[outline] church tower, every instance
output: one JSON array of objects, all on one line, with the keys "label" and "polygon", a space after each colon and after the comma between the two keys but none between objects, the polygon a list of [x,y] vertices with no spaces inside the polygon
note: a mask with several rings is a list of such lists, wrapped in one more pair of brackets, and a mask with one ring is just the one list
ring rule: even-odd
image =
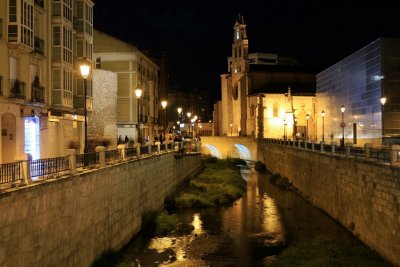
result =
[{"label": "church tower", "polygon": [[246,25],[244,22],[244,18],[239,14],[233,28],[233,33],[232,54],[229,61],[230,68],[229,71],[231,75],[232,97],[232,112],[233,118],[231,123],[233,128],[234,135],[247,135],[247,127],[248,87],[248,74],[249,70],[248,47],[248,42],[246,30]]}]

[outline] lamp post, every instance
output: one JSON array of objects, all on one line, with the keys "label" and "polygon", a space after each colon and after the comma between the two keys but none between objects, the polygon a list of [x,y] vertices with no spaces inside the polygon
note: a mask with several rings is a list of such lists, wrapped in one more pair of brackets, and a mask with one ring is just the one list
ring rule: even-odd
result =
[{"label": "lamp post", "polygon": [[307,142],[308,140],[308,125],[309,119],[310,117],[308,113],[306,116],[306,123],[307,121],[306,128],[306,138],[305,136]]},{"label": "lamp post", "polygon": [[189,121],[188,133],[190,133],[190,122],[191,112],[187,112],[187,116]]},{"label": "lamp post", "polygon": [[142,89],[139,87],[135,89],[135,94],[137,98],[137,113],[138,119],[137,126],[138,132],[138,143],[141,144],[142,142],[141,134],[140,123],[140,107],[139,109],[140,100],[142,93]]},{"label": "lamp post", "polygon": [[180,107],[178,107],[177,110],[178,111],[179,123],[178,122],[179,126],[179,134],[181,134],[180,124],[182,123],[182,108]]},{"label": "lamp post", "polygon": [[297,119],[298,118],[294,117],[293,132],[293,140],[296,140],[297,138]]},{"label": "lamp post", "polygon": [[345,107],[343,104],[340,109],[341,109],[342,117],[341,127],[342,129],[342,137],[340,145],[343,149],[344,146],[344,129],[346,125],[344,122],[344,117]]},{"label": "lamp post", "polygon": [[[162,107],[164,110],[164,125],[163,129],[164,135],[164,139],[166,139],[166,123],[167,125],[166,121],[167,105],[167,101],[165,100],[164,99],[161,103]],[[159,141],[162,142],[162,140]]]},{"label": "lamp post", "polygon": [[233,123],[230,124],[231,132],[231,136],[233,136]]},{"label": "lamp post", "polygon": [[[89,75],[90,71],[90,66],[87,64],[82,64],[80,67],[80,71],[82,76],[84,79],[84,129],[85,127],[84,134],[84,154],[87,154],[88,152],[88,147],[87,128],[87,79]],[[85,161],[85,167],[87,164],[86,159]]]},{"label": "lamp post", "polygon": [[325,114],[324,109],[321,113],[322,119],[322,140],[324,143],[324,120]]},{"label": "lamp post", "polygon": [[284,124],[284,141],[286,141],[286,120],[285,119],[283,120]]},{"label": "lamp post", "polygon": [[382,114],[381,118],[382,132],[382,147],[384,143],[384,134],[385,136],[384,127],[384,106],[387,100],[387,98],[385,97],[381,97],[380,99],[382,106],[382,110],[381,114]]}]

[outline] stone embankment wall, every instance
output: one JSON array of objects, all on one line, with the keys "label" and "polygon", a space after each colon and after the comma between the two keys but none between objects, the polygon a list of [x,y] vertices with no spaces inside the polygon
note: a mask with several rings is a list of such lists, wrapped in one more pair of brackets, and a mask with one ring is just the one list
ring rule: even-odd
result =
[{"label": "stone embankment wall", "polygon": [[78,174],[71,177],[49,180],[10,192],[0,193],[0,266],[6,267],[35,266],[39,267],[48,266],[88,266],[105,251],[109,249],[119,249],[125,244],[140,230],[142,215],[146,212],[162,208],[164,198],[174,191],[179,183],[191,174],[201,169],[202,165],[200,155],[192,155],[181,158],[174,158],[173,154],[169,153],[140,160],[126,162]]},{"label": "stone embankment wall", "polygon": [[258,144],[258,159],[266,164],[267,169],[274,173],[278,173],[288,178],[291,183],[313,204],[323,210],[351,231],[361,240],[395,265],[400,266],[400,168],[388,166],[377,163],[359,160],[343,156],[334,156],[327,153],[312,152],[308,150],[282,146],[274,144]]}]

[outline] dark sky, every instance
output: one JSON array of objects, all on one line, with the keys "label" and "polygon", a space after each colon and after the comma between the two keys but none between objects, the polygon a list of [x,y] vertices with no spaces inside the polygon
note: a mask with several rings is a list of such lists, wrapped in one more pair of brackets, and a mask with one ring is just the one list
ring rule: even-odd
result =
[{"label": "dark sky", "polygon": [[400,37],[400,0],[396,1],[339,1],[262,1],[263,7],[258,5],[251,8],[235,8],[234,1],[222,8],[211,8],[209,4],[204,3],[205,8],[144,8],[136,7],[137,2],[128,0],[96,0],[94,10],[94,27],[109,34],[134,44],[140,49],[153,52],[164,51],[168,56],[170,71],[170,85],[185,89],[204,89],[212,92],[213,100],[220,99],[220,75],[227,72],[227,58],[231,53],[233,34],[232,28],[239,12],[244,16],[248,35],[250,52],[260,52],[275,53],[294,57],[305,64],[316,68],[319,72],[380,37]]}]

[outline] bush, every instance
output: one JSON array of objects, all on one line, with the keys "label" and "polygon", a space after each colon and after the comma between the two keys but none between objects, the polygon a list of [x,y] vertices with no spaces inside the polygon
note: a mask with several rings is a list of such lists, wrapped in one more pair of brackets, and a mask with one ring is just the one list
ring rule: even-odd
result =
[{"label": "bush", "polygon": [[260,161],[257,161],[255,164],[255,170],[259,172],[266,172],[267,168],[266,170],[266,165]]}]

